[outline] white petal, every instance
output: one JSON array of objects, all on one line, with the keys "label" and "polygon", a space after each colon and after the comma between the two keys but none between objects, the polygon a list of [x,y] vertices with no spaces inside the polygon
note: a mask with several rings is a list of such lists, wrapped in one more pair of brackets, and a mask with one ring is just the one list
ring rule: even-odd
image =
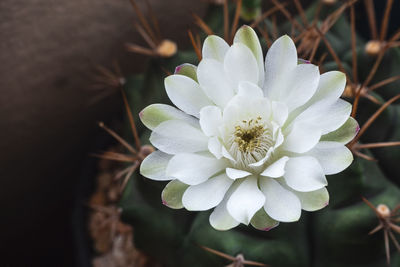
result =
[{"label": "white petal", "polygon": [[179,209],[183,208],[182,199],[182,197],[185,191],[185,190],[190,186],[183,183],[178,180],[172,180],[172,181],[168,183],[164,189],[163,188],[161,199],[162,197],[162,203],[168,207],[174,209]]},{"label": "white petal", "polygon": [[227,203],[229,199],[232,194],[237,188],[240,183],[240,182],[235,181],[233,184],[229,189],[221,203],[214,209],[209,218],[210,225],[216,229],[219,230],[228,230],[235,227],[240,223],[234,219],[229,213],[227,209]]},{"label": "white petal", "polygon": [[357,122],[354,118],[350,117],[348,119],[341,127],[334,131],[322,136],[320,141],[330,141],[339,142],[343,144],[346,144],[352,140],[357,134],[360,129],[360,128]]},{"label": "white petal", "polygon": [[240,43],[235,43],[230,47],[225,56],[224,63],[224,69],[230,83],[233,87],[236,93],[238,89],[238,85],[240,81],[248,81],[256,84],[258,83],[259,73],[258,65],[255,58],[250,49],[246,46]]},{"label": "white petal", "polygon": [[312,105],[300,114],[293,122],[294,123],[302,121],[303,122],[307,122],[308,124],[312,124],[320,129],[322,134],[325,134],[333,131],[337,129],[345,123],[348,119],[350,115],[352,108],[351,104],[341,99],[339,99],[330,105],[325,105],[325,102],[318,102]]},{"label": "white petal", "polygon": [[218,137],[214,136],[215,137],[211,137],[208,142],[208,148],[211,153],[218,159],[220,159],[222,156],[222,146],[219,140],[218,141]]},{"label": "white petal", "polygon": [[221,37],[214,35],[210,35],[205,39],[202,50],[202,56],[204,59],[208,58],[217,60],[221,62],[223,62],[224,57],[226,53],[229,48],[229,46]]},{"label": "white petal", "polygon": [[300,122],[295,123],[290,133],[286,136],[282,146],[283,149],[289,151],[299,153],[303,153],[308,151],[314,147],[318,142],[321,136],[321,132],[318,128],[311,124],[304,122],[300,121]]},{"label": "white petal", "polygon": [[192,185],[196,185],[201,183],[205,181],[212,176],[217,173],[224,169],[226,165],[224,160],[218,160],[211,155],[208,156],[204,155],[185,153],[180,153],[171,158],[169,162],[166,170],[166,174],[179,180],[186,184]]},{"label": "white petal", "polygon": [[300,201],[296,195],[282,187],[276,180],[267,178],[260,178],[260,187],[262,191],[265,196],[265,201],[264,208],[267,214],[272,218],[278,221],[285,222],[291,222],[296,221],[300,218],[301,214],[301,205]]},{"label": "white petal", "polygon": [[310,156],[303,156],[301,157],[296,157],[290,158],[285,167],[285,172],[284,177],[287,184],[289,186],[296,191],[305,192],[315,191],[316,190],[324,187],[328,184],[322,168],[316,159]]},{"label": "white petal", "polygon": [[279,126],[283,126],[286,121],[288,117],[288,109],[285,103],[280,102],[272,101],[272,120],[276,122]]},{"label": "white petal", "polygon": [[285,156],[283,157],[282,157],[267,167],[260,175],[275,178],[281,177],[283,176],[285,172],[284,170],[286,163],[289,159],[289,157]]},{"label": "white petal", "polygon": [[255,84],[247,81],[243,81],[239,83],[239,87],[238,94],[239,95],[250,97],[259,98],[265,97],[263,95],[263,91]]},{"label": "white petal", "polygon": [[311,151],[307,152],[307,154],[317,159],[325,173],[327,175],[337,174],[345,169],[351,164],[353,160],[353,156],[351,152],[343,143],[323,141],[317,144]]},{"label": "white petal", "polygon": [[234,43],[241,43],[245,45],[250,49],[254,56],[257,62],[259,69],[259,80],[258,84],[261,88],[263,87],[264,79],[264,62],[262,50],[258,36],[252,28],[246,25],[243,25],[236,33],[234,39]]},{"label": "white petal", "polygon": [[307,192],[301,192],[293,191],[300,200],[302,209],[308,211],[314,211],[319,210],[325,207],[329,204],[329,194],[326,188],[325,187],[315,191]]},{"label": "white petal", "polygon": [[258,187],[257,182],[257,177],[253,176],[245,179],[232,194],[228,201],[227,206],[228,211],[233,218],[238,221],[247,225],[248,225],[254,214],[263,206],[265,201],[265,197]]},{"label": "white petal", "polygon": [[288,77],[297,65],[297,53],[296,48],[291,38],[285,35],[275,41],[271,46],[267,53],[265,61],[265,74],[264,93],[272,100],[271,96],[279,95],[282,88],[286,86],[288,82]]},{"label": "white petal", "polygon": [[218,127],[221,125],[222,121],[222,114],[220,108],[219,108],[215,106],[206,106],[201,109],[200,114],[200,125],[203,132],[208,136],[214,136],[218,134]]},{"label": "white petal", "polygon": [[194,117],[190,116],[178,109],[169,105],[161,104],[153,104],[148,106],[139,113],[139,117],[144,125],[151,130],[152,130],[156,127],[161,123],[168,120],[182,120],[194,126],[198,126],[198,121]]},{"label": "white petal", "polygon": [[144,176],[151,179],[160,181],[171,180],[172,178],[167,176],[166,173],[166,168],[170,159],[172,158],[172,155],[167,154],[160,151],[154,151],[154,152],[147,156],[142,162],[140,166],[140,173]]},{"label": "white petal", "polygon": [[188,114],[198,117],[201,108],[213,104],[210,100],[200,88],[199,84],[198,84],[192,79],[188,77],[181,75],[174,74],[167,77],[164,82],[167,94],[170,100],[180,109]]},{"label": "white petal", "polygon": [[226,168],[226,175],[230,178],[234,180],[237,179],[246,177],[251,175],[252,174],[246,171],[230,168]]},{"label": "white petal", "polygon": [[279,222],[273,219],[265,212],[264,208],[261,208],[253,217],[251,221],[251,225],[255,228],[259,230],[266,231],[268,231],[278,226],[279,224]]},{"label": "white petal", "polygon": [[222,63],[216,60],[212,59],[203,59],[199,64],[197,71],[198,80],[201,87],[209,98],[216,104],[221,107],[224,107],[233,96],[234,92],[225,75],[224,68]]},{"label": "white petal", "polygon": [[317,91],[311,99],[308,104],[312,104],[317,102],[322,101],[327,105],[334,103],[342,94],[345,88],[346,82],[346,77],[344,73],[337,71],[330,71],[325,73],[321,74],[319,83]]},{"label": "white petal", "polygon": [[280,92],[279,98],[271,98],[271,100],[279,101],[284,102],[287,106],[290,112],[304,104],[312,97],[317,89],[320,77],[319,71],[318,67],[312,64],[301,64],[296,67],[288,77],[287,77],[289,85]]},{"label": "white petal", "polygon": [[156,127],[153,131],[150,137],[150,142],[157,148],[164,152],[170,154],[174,154],[184,152],[191,152],[206,151],[207,149],[208,138],[204,135],[200,129],[194,127],[183,121],[177,120],[169,120],[163,122]]},{"label": "white petal", "polygon": [[197,82],[197,66],[188,63],[184,63],[176,67],[175,70],[174,74],[178,74],[186,76],[192,79]]},{"label": "white petal", "polygon": [[216,206],[221,202],[229,188],[233,182],[233,180],[227,177],[226,174],[222,174],[215,177],[209,179],[203,183],[197,185],[193,185],[188,188],[185,192],[182,199],[183,206],[188,210],[201,211],[210,209]]}]

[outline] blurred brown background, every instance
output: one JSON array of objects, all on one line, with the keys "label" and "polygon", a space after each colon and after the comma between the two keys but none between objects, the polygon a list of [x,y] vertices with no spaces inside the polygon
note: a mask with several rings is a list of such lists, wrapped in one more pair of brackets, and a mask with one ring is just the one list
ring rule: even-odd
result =
[{"label": "blurred brown background", "polygon": [[[73,241],[71,230],[71,217],[75,188],[84,161],[93,147],[93,138],[98,132],[96,121],[103,120],[107,121],[120,111],[122,105],[117,94],[92,104],[98,92],[90,89],[93,66],[97,64],[109,66],[114,59],[118,60],[126,73],[138,72],[145,67],[145,57],[124,52],[123,42],[144,43],[133,29],[134,13],[128,0],[72,0],[66,1],[44,0],[1,0],[0,5],[0,90],[0,163],[0,244],[1,266],[18,266],[22,256],[22,262],[30,262],[30,266],[37,264],[44,266],[74,266]],[[178,47],[187,45],[186,29],[191,25],[190,11],[203,15],[207,4],[201,1],[173,0],[149,0],[160,22],[163,35],[178,42]],[[138,4],[143,8],[144,0],[137,0]]]}]

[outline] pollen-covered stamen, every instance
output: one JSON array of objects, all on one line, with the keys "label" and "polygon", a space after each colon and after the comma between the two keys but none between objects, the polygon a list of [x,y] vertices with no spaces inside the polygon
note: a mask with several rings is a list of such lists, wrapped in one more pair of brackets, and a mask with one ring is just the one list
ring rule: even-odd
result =
[{"label": "pollen-covered stamen", "polygon": [[243,166],[256,162],[264,158],[270,147],[273,146],[272,131],[268,124],[263,121],[261,117],[258,117],[255,119],[244,120],[240,122],[235,126],[232,138],[230,144],[230,151],[237,162],[239,164]]}]

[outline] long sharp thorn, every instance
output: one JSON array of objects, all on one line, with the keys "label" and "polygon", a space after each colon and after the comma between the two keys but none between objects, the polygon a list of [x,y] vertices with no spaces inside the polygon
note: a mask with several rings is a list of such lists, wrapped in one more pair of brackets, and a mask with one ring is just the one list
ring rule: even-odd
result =
[{"label": "long sharp thorn", "polygon": [[205,23],[203,19],[198,16],[197,14],[193,13],[191,13],[193,18],[194,18],[196,24],[208,35],[212,35],[214,34],[210,27]]},{"label": "long sharp thorn", "polygon": [[201,51],[199,47],[197,46],[196,41],[191,31],[189,29],[188,31],[188,35],[190,39],[191,43],[196,54],[199,61],[201,61],[202,57]]},{"label": "long sharp thorn", "polygon": [[356,40],[355,20],[355,10],[353,4],[350,8],[351,20],[351,35],[352,55],[352,66],[353,82],[356,84],[358,84],[358,80],[357,61]]},{"label": "long sharp thorn", "polygon": [[400,146],[400,141],[396,141],[398,142],[381,142],[377,143],[361,144],[357,144],[355,147],[358,149],[374,148],[387,147],[396,146]]},{"label": "long sharp thorn", "polygon": [[277,6],[280,10],[283,15],[300,31],[304,30],[304,27],[300,24],[294,19],[293,19],[291,15],[288,11],[279,1],[275,0],[271,0],[275,6]]},{"label": "long sharp thorn", "polygon": [[125,46],[127,50],[127,51],[136,53],[151,56],[155,56],[157,55],[154,50],[144,47],[134,44],[126,44]]},{"label": "long sharp thorn", "polygon": [[308,25],[308,21],[305,14],[304,10],[299,0],[294,0],[294,2],[299,13],[304,25],[307,27]]},{"label": "long sharp thorn", "polygon": [[369,161],[374,161],[374,162],[378,161],[374,158],[364,154],[358,151],[353,151],[353,152],[355,155],[360,157]]},{"label": "long sharp thorn", "polygon": [[243,262],[244,265],[257,266],[262,266],[266,267],[269,266],[269,265],[253,261],[245,260]]},{"label": "long sharp thorn", "polygon": [[99,125],[102,128],[106,131],[118,141],[126,148],[131,152],[134,154],[136,154],[137,153],[135,149],[121,137],[115,132],[109,128],[102,122],[100,122]]},{"label": "long sharp thorn", "polygon": [[221,257],[229,260],[234,261],[236,258],[224,253],[210,248],[205,246],[202,246],[200,245],[201,248],[213,254],[217,255]]},{"label": "long sharp thorn", "polygon": [[386,5],[385,12],[384,14],[382,23],[381,27],[380,36],[380,40],[381,42],[385,40],[387,32],[388,23],[389,23],[390,14],[394,0],[387,0]]},{"label": "long sharp thorn", "polygon": [[391,228],[392,229],[396,232],[400,234],[400,226],[397,225],[389,222],[389,225]]},{"label": "long sharp thorn", "polygon": [[[274,6],[265,12],[255,20],[254,21],[254,22],[249,26],[253,28],[255,27],[262,21],[280,9],[276,6]],[[286,6],[287,4],[287,2],[285,2],[281,4],[283,5],[281,6]]]},{"label": "long sharp thorn", "polygon": [[137,161],[131,168],[127,174],[126,175],[122,184],[120,188],[120,193],[122,193],[126,186],[129,180],[133,173],[137,168],[139,166],[139,162]]},{"label": "long sharp thorn", "polygon": [[355,144],[370,126],[379,116],[384,110],[394,102],[400,98],[400,94],[397,95],[393,97],[380,107],[364,124],[357,135],[350,144],[350,147]]},{"label": "long sharp thorn", "polygon": [[372,203],[364,197],[362,197],[362,200],[374,211],[377,216],[380,216],[378,211]]},{"label": "long sharp thorn", "polygon": [[390,251],[389,242],[387,230],[384,230],[384,240],[385,246],[386,258],[388,266],[390,265]]},{"label": "long sharp thorn", "polygon": [[228,4],[228,0],[224,0],[223,9],[224,27],[224,38],[228,43],[229,25],[229,21]]},{"label": "long sharp thorn", "polygon": [[268,48],[270,47],[272,43],[267,31],[268,30],[263,30],[262,27],[261,28],[258,24],[257,27],[257,28],[260,32],[265,40],[267,44]]},{"label": "long sharp thorn", "polygon": [[392,241],[395,245],[395,246],[399,253],[400,251],[400,245],[395,237],[391,231],[389,231],[389,235]]},{"label": "long sharp thorn", "polygon": [[155,35],[157,39],[157,42],[160,43],[162,38],[161,35],[161,33],[158,21],[153,10],[151,5],[150,4],[148,0],[145,0],[145,1],[149,15],[150,15],[151,21],[155,30]]},{"label": "long sharp thorn", "polygon": [[131,129],[134,139],[136,147],[137,150],[140,151],[141,145],[140,140],[136,127],[133,117],[132,112],[130,107],[124,90],[121,87],[121,92],[126,110],[131,128]]},{"label": "long sharp thorn", "polygon": [[368,233],[368,235],[371,235],[375,233],[383,228],[383,226],[380,222],[380,224]]},{"label": "long sharp thorn", "polygon": [[369,90],[372,91],[386,85],[396,81],[399,80],[400,80],[400,75],[396,75],[398,76],[395,76],[388,78],[373,85],[369,87]]},{"label": "long sharp thorn", "polygon": [[143,15],[143,14],[137,5],[135,1],[136,0],[130,0],[130,1],[135,12],[139,19],[139,20],[150,36],[153,41],[156,42],[157,39],[149,24]]},{"label": "long sharp thorn", "polygon": [[318,50],[318,48],[321,38],[319,35],[315,41],[314,46],[311,52],[311,54],[309,60],[311,62],[313,62],[314,58],[315,55],[317,50]]},{"label": "long sharp thorn", "polygon": [[157,46],[155,41],[153,40],[152,39],[146,32],[143,28],[143,27],[138,24],[135,24],[135,26],[139,33],[150,47],[154,49],[156,49]]},{"label": "long sharp thorn", "polygon": [[231,28],[230,36],[229,40],[231,44],[233,41],[234,35],[238,26],[239,19],[242,6],[242,0],[237,0],[236,8],[234,17]]},{"label": "long sharp thorn", "polygon": [[377,27],[376,25],[375,10],[373,2],[373,0],[364,0],[364,2],[367,13],[369,25],[371,32],[371,36],[373,40],[377,40],[378,38]]}]

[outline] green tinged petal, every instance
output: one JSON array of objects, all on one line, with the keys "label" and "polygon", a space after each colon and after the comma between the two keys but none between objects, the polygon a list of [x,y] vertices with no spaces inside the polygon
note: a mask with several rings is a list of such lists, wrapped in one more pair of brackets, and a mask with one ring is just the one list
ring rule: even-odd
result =
[{"label": "green tinged petal", "polygon": [[276,221],[269,216],[267,214],[264,209],[265,208],[261,208],[253,217],[250,222],[253,227],[259,230],[266,231],[268,231],[274,228],[279,225],[279,222]]},{"label": "green tinged petal", "polygon": [[178,180],[172,180],[172,181],[168,183],[162,192],[162,203],[170,208],[175,209],[179,209],[183,208],[182,199],[182,197],[184,193],[189,186],[189,185],[183,183]]},{"label": "green tinged petal", "polygon": [[339,142],[345,144],[346,144],[352,140],[357,134],[359,130],[359,126],[357,122],[354,118],[350,117],[349,118],[339,129],[338,129],[322,136],[320,141],[330,141]]},{"label": "green tinged petal", "polygon": [[191,64],[187,63],[180,65],[175,68],[175,73],[173,74],[178,74],[186,76],[192,79],[197,82],[198,82],[197,77],[197,67]]}]

